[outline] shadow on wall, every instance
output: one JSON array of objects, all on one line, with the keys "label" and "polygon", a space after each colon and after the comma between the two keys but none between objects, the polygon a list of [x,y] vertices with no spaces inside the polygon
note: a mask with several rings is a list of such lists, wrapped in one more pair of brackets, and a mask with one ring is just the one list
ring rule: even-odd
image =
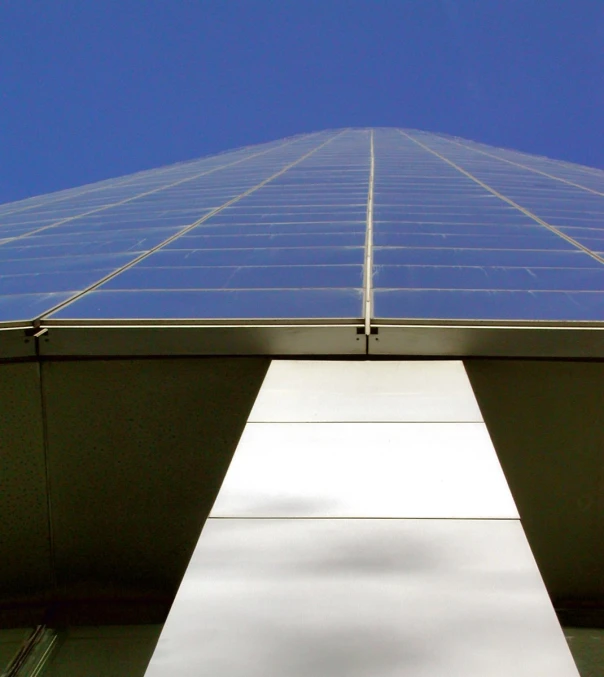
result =
[{"label": "shadow on wall", "polygon": [[[541,584],[520,529],[514,520],[209,519],[187,571],[147,674],[151,677],[167,675],[227,674],[231,677],[259,677],[270,665],[270,673],[295,677],[311,674],[343,674],[359,677],[378,674],[487,674],[497,677],[509,674],[511,660],[526,666],[521,674],[566,674],[555,667],[566,658],[554,615],[548,618]],[[533,642],[524,641],[532,633]]]}]

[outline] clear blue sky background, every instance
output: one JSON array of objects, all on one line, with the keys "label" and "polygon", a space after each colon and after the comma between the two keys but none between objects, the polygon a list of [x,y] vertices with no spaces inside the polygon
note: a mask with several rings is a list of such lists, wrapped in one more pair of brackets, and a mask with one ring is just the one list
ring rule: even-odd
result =
[{"label": "clear blue sky background", "polygon": [[0,203],[302,132],[345,126],[401,126],[444,132],[479,141],[604,168],[604,0],[85,0],[4,0],[0,4]]}]

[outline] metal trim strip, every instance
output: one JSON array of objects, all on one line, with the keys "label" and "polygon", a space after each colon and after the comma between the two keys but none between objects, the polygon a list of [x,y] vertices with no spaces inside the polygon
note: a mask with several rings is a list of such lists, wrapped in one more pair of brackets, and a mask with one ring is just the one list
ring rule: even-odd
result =
[{"label": "metal trim strip", "polygon": [[242,356],[255,355],[278,356],[309,355],[366,355],[366,341],[361,325],[271,325],[205,326],[201,325],[125,326],[52,326],[39,340],[39,353],[43,357],[208,356]]},{"label": "metal trim strip", "polygon": [[551,358],[604,358],[604,326],[529,326],[449,325],[374,325],[379,332],[368,339],[368,355],[462,358],[479,357]]},{"label": "metal trim strip", "polygon": [[0,328],[0,359],[14,359],[32,357],[36,357],[36,340],[32,337],[26,335],[26,330],[32,328],[29,326],[15,326],[13,327],[4,327]]}]

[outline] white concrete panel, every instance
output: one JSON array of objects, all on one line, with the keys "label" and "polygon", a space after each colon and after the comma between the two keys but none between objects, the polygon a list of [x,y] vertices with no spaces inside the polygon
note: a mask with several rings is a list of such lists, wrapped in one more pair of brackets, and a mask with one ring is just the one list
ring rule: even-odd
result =
[{"label": "white concrete panel", "polygon": [[477,518],[518,518],[518,514],[484,423],[341,424],[275,423],[247,425],[211,513],[215,517],[383,517]]},{"label": "white concrete panel", "polygon": [[335,677],[577,677],[577,671],[518,521],[499,520],[208,520],[147,671],[148,677],[213,675],[219,677],[307,677],[311,675]]},{"label": "white concrete panel", "polygon": [[309,422],[402,421],[454,421],[475,422],[483,420],[467,376],[461,361],[391,361],[377,362],[274,360],[270,367],[249,419],[250,422]]}]

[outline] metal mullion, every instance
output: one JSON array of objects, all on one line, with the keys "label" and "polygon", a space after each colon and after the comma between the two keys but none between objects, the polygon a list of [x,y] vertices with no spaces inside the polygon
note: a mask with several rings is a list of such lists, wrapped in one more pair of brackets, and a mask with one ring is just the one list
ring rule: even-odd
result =
[{"label": "metal mullion", "polygon": [[365,253],[365,290],[364,319],[365,335],[369,336],[371,332],[372,294],[373,243],[373,214],[374,192],[375,168],[374,131],[371,129],[370,138],[370,167],[369,182],[367,204],[367,223]]}]

